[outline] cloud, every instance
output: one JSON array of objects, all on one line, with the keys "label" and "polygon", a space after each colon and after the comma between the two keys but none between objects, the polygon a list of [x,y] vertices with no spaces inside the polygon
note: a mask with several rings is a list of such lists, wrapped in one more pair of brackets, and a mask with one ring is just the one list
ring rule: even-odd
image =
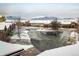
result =
[{"label": "cloud", "polygon": [[79,8],[38,8],[36,9],[32,8],[34,9],[29,8],[31,9],[25,8],[14,8],[10,7],[6,7],[4,8],[0,8],[0,14],[3,15],[17,15],[30,17],[35,16],[42,16],[47,15],[60,16],[78,16],[79,18]]}]

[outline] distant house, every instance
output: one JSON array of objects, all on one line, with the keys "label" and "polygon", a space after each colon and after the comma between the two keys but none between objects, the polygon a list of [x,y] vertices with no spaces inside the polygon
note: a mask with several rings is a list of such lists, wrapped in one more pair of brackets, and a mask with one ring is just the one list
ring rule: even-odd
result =
[{"label": "distant house", "polygon": [[76,18],[72,18],[74,19],[68,19],[56,20],[62,24],[62,28],[75,28],[77,24],[77,20],[79,19]]},{"label": "distant house", "polygon": [[79,19],[78,17],[77,23],[78,27],[77,25],[77,30],[79,33]]}]

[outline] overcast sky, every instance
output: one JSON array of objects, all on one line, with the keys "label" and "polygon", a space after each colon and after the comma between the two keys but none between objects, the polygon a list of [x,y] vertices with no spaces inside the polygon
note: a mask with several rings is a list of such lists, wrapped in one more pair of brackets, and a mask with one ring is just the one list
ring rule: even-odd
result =
[{"label": "overcast sky", "polygon": [[67,17],[79,17],[79,4],[77,3],[69,3],[71,4],[67,3],[40,3],[42,4],[38,3],[25,3],[27,4],[21,3],[15,3],[17,4],[13,3],[15,4],[11,3],[7,4],[9,3],[4,4],[6,3],[0,3],[0,14],[3,15],[11,15],[24,16],[29,17],[42,16],[59,16],[63,17],[61,16],[65,17],[69,16]]}]

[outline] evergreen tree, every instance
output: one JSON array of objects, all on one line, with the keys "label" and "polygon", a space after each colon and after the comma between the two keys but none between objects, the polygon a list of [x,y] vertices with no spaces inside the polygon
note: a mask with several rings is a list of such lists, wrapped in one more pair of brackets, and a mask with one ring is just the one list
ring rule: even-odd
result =
[{"label": "evergreen tree", "polygon": [[5,33],[7,31],[7,27],[5,25],[4,29]]},{"label": "evergreen tree", "polygon": [[59,23],[57,20],[56,20],[55,20],[51,22],[51,28],[55,30],[59,30],[57,29],[61,27],[60,21]]}]

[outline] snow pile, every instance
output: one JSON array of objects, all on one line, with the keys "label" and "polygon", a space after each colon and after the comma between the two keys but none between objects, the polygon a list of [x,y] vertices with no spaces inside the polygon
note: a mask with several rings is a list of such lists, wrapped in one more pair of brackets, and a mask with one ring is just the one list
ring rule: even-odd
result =
[{"label": "snow pile", "polygon": [[77,44],[67,46],[54,49],[48,50],[39,54],[38,56],[79,56],[79,42],[77,42]]}]

